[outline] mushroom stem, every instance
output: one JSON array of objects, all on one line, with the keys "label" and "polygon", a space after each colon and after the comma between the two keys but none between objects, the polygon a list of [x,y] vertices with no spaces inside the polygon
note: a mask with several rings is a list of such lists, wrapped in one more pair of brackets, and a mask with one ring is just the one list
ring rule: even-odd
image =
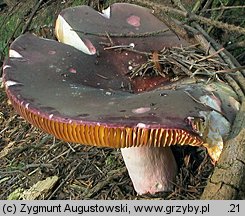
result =
[{"label": "mushroom stem", "polygon": [[172,183],[174,180],[177,173],[177,165],[174,157],[170,148],[171,147],[149,147],[139,147],[121,148],[122,155],[127,168],[134,187],[137,193],[141,195],[147,193],[154,194],[158,192],[168,191],[172,189],[173,185]]}]

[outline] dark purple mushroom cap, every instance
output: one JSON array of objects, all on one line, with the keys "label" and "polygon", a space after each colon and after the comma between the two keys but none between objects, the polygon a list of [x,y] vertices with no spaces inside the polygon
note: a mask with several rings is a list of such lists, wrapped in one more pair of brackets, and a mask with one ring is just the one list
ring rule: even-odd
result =
[{"label": "dark purple mushroom cap", "polygon": [[[160,51],[166,48],[176,46],[185,45],[188,43],[179,37],[174,33],[162,22],[155,17],[150,9],[145,8],[135,5],[123,3],[116,3],[109,7],[104,14],[102,14],[87,6],[81,6],[69,8],[62,11],[58,17],[55,30],[58,40],[73,46],[88,54],[93,55],[97,52],[100,56],[96,59],[102,68],[103,66],[105,70],[101,70],[99,74],[105,77],[112,76],[117,76],[118,73],[125,75],[129,72],[129,68],[133,65],[139,65],[145,63],[147,59],[145,55],[138,54],[131,52],[121,52],[113,50],[104,50],[105,46],[104,44],[111,44],[106,34],[110,34],[114,45],[128,45],[133,44],[135,49],[143,52]],[[126,89],[131,88],[136,92],[154,89],[160,85],[169,82],[169,78],[160,77],[152,77],[136,78],[130,81],[130,87],[127,82],[122,84]],[[152,36],[138,37],[135,35],[144,34],[149,34],[152,33]],[[112,35],[123,35],[120,37],[115,37]],[[130,35],[133,37],[125,37],[125,35]],[[158,31],[164,31],[161,33],[155,33]]]},{"label": "dark purple mushroom cap", "polygon": [[[131,53],[127,55],[112,51],[106,50],[98,43],[104,38],[90,35],[86,39],[92,43],[96,50],[100,52],[100,56],[94,55],[88,55],[73,47],[53,40],[42,39],[28,33],[17,38],[10,47],[10,55],[4,64],[4,82],[7,93],[15,109],[30,123],[55,136],[66,141],[99,146],[117,147],[142,146],[146,145],[161,146],[180,144],[201,145],[203,142],[199,135],[195,132],[187,120],[189,116],[200,117],[200,111],[210,111],[209,108],[191,98],[187,92],[197,98],[204,94],[210,94],[197,84],[171,90],[163,90],[156,88],[167,80],[162,80],[149,91],[142,91],[151,89],[156,78],[149,78],[144,84],[144,89],[139,91],[138,85],[127,76],[128,60],[133,58],[142,61],[142,56]],[[141,25],[145,26],[144,22],[151,23],[150,27],[146,31],[157,31],[163,27],[161,22],[148,12],[141,12],[142,8],[123,7],[120,13],[120,5],[115,7],[116,13],[110,12],[120,24],[114,25],[111,21],[86,6],[80,7],[83,12],[81,16],[88,16],[87,20],[76,17],[78,8],[65,10],[62,14],[66,18],[66,11],[74,10],[74,16],[78,20],[83,20],[82,26],[91,20],[91,27],[82,31],[102,31],[103,25],[107,26],[106,31],[116,33],[134,32],[135,27],[125,26],[120,23],[122,13],[126,20],[128,16],[139,16]],[[180,45],[181,41],[177,40],[175,35],[169,31],[168,36],[140,38],[129,38],[140,50],[145,51],[151,49],[162,49],[159,45],[161,40],[166,45],[166,39],[174,42],[170,45]],[[128,38],[118,39],[116,43],[129,43]],[[145,31],[138,26],[137,32]],[[95,20],[101,28],[95,27]],[[132,84],[133,94],[129,88]],[[90,19],[91,16],[97,18],[94,20]]]}]

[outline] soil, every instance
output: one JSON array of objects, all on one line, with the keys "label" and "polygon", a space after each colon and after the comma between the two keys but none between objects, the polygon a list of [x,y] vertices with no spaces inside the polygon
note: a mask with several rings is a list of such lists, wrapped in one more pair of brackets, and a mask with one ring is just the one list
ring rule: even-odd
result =
[{"label": "soil", "polygon": [[[178,175],[172,191],[164,193],[160,193],[153,196],[151,195],[138,196],[134,190],[123,161],[120,150],[107,148],[100,148],[64,142],[56,139],[52,136],[41,131],[28,123],[13,110],[6,96],[4,89],[0,87],[0,199],[7,199],[10,194],[18,188],[27,189],[31,188],[37,182],[51,176],[58,176],[58,181],[49,193],[44,195],[41,199],[147,199],[199,199],[207,182],[208,177],[212,172],[214,167],[211,162],[204,148],[186,147],[173,147],[173,151],[178,164]],[[5,19],[0,20],[4,25],[0,25],[7,28],[11,28],[12,30],[5,39],[4,44],[1,49],[1,59],[3,60],[9,45],[23,30],[28,30],[46,38],[54,38],[53,31],[54,21],[58,14],[62,9],[70,6],[79,5],[82,1],[54,1],[46,0],[35,13],[34,17],[30,20],[32,10],[29,8],[35,8],[32,2],[18,3],[6,6],[3,2],[9,3],[6,1],[0,1],[0,16],[4,16]],[[14,19],[17,10],[19,15],[14,26],[10,26],[11,17]],[[83,1],[84,5],[89,3],[95,8],[98,6],[97,1]],[[161,1],[156,1],[170,5],[171,1]],[[195,2],[186,0],[186,3]]]}]

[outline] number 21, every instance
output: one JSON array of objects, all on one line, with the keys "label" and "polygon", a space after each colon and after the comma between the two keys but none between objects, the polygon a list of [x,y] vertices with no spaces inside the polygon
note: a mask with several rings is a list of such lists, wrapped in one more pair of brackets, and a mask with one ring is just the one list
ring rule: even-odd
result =
[{"label": "number 21", "polygon": [[239,204],[230,204],[231,210],[227,211],[230,212],[234,213],[239,212]]}]

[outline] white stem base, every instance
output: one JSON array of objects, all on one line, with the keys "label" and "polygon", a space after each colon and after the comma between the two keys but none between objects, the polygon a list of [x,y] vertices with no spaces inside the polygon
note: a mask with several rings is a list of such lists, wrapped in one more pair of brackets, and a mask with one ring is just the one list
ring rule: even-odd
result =
[{"label": "white stem base", "polygon": [[167,191],[171,190],[173,186],[172,182],[173,182],[177,173],[177,165],[174,157],[170,148],[168,147],[132,147],[128,148],[121,148],[122,155],[127,168],[134,187],[137,193],[141,195],[147,193],[154,194],[157,192]]}]

